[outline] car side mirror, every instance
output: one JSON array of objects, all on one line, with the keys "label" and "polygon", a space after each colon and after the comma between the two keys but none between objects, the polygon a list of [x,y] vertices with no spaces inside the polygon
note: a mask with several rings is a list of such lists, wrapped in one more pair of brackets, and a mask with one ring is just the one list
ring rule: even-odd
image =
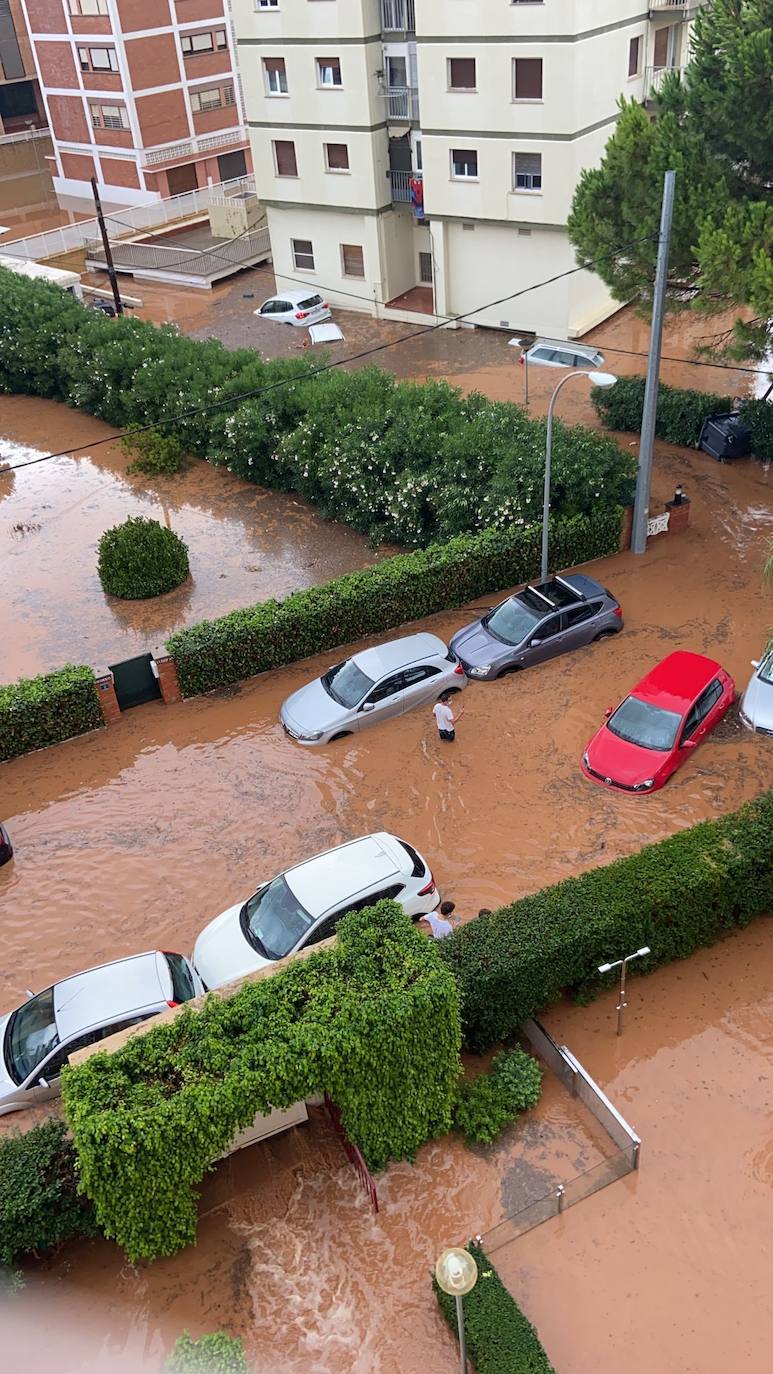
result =
[{"label": "car side mirror", "polygon": [[542,641],[538,638],[532,638],[529,643],[529,647],[535,647],[539,645]]},{"label": "car side mirror", "polygon": [[758,660],[752,660],[751,662],[751,666],[756,669],[760,667],[760,661]]},{"label": "car side mirror", "polygon": [[613,712],[613,707],[607,707],[604,712],[605,718],[610,718]]},{"label": "car side mirror", "polygon": [[48,1089],[50,1085],[48,1080],[41,1076],[38,1080],[38,1086]]},{"label": "car side mirror", "polygon": [[27,998],[29,999],[33,998],[35,994],[34,995],[33,991],[27,988],[25,991]]},{"label": "car side mirror", "polygon": [[360,711],[364,713],[371,712],[375,709],[375,703],[371,702],[364,702],[360,708]]},{"label": "car side mirror", "polygon": [[697,741],[693,738],[687,738],[682,741],[681,747],[685,749],[695,749]]}]

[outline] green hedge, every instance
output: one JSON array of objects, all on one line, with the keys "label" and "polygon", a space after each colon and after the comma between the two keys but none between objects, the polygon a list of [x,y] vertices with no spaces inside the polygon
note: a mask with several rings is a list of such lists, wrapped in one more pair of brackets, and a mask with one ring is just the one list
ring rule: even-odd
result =
[{"label": "green hedge", "polygon": [[104,725],[93,672],[85,666],[67,665],[60,670],[31,679],[21,679],[16,683],[0,687],[0,761],[7,760],[37,749],[55,744]]},{"label": "green hedge", "polygon": [[[656,422],[656,436],[664,441],[688,447],[697,446],[703,421],[713,414],[730,412],[733,408],[732,396],[670,387],[661,383],[659,389]],[[637,377],[620,377],[614,388],[592,388],[591,399],[598,415],[607,429],[640,433],[646,379]],[[740,415],[751,431],[751,453],[761,459],[773,459],[773,404],[760,400],[742,400],[738,408]]]},{"label": "green hedge", "polygon": [[466,1145],[492,1143],[506,1126],[514,1121],[520,1114],[536,1105],[541,1094],[542,1072],[538,1061],[517,1046],[512,1050],[499,1052],[493,1059],[489,1070],[460,1083],[454,1111],[454,1127],[464,1133]]},{"label": "green hedge", "polygon": [[103,590],[108,594],[125,599],[145,599],[163,594],[179,586],[189,576],[188,546],[173,530],[150,518],[140,516],[127,518],[124,522],[105,531],[100,539],[98,547],[98,573]]},{"label": "green hedge", "polygon": [[[192,696],[401,625],[528,580],[540,569],[540,527],[489,530],[474,536],[458,536],[447,543],[392,558],[363,571],[344,575],[322,586],[295,593],[281,602],[272,600],[178,631],[167,642],[166,648],[176,661],[183,696]],[[553,567],[570,567],[618,551],[622,510],[615,508],[594,515],[554,521],[551,525],[550,556]]]},{"label": "green hedge", "polygon": [[380,1169],[392,1158],[411,1158],[426,1140],[449,1130],[459,1070],[460,1028],[456,985],[437,952],[396,903],[384,902],[341,920],[335,944],[291,964],[271,977],[245,984],[232,998],[208,997],[201,1011],[187,1007],[171,1022],[133,1037],[115,1054],[98,1053],[83,1064],[62,1070],[64,1110],[72,1128],[83,1184],[104,1234],[117,1240],[132,1260],[170,1254],[195,1240],[197,1188],[208,1167],[255,1116],[327,1092],[340,1109],[343,1125],[372,1168]]},{"label": "green hedge", "polygon": [[648,944],[653,953],[634,967],[641,972],[686,956],[763,914],[773,913],[773,791],[731,815],[684,830],[633,855],[545,889],[464,925],[439,944],[440,953],[459,983],[465,1044],[477,1053],[515,1034],[525,1019],[569,990],[576,991],[601,985],[593,972],[600,964]]},{"label": "green hedge", "polygon": [[[480,1245],[471,1241],[467,1248],[475,1259],[478,1267],[478,1279],[474,1288],[463,1300],[464,1324],[467,1352],[478,1374],[555,1374],[535,1329],[524,1315],[502,1282],[496,1270]],[[452,1332],[457,1335],[456,1300],[440,1290],[433,1276],[433,1288],[442,1313]]]},{"label": "green hedge", "polygon": [[14,1266],[31,1256],[38,1256],[70,1238],[95,1235],[96,1228],[93,1210],[88,1200],[79,1194],[76,1155],[64,1124],[57,1120],[51,1120],[22,1134],[0,1136],[0,1266]]},{"label": "green hedge", "polygon": [[232,1337],[221,1331],[207,1334],[194,1340],[186,1330],[178,1339],[164,1366],[164,1374],[250,1374],[241,1338]]}]

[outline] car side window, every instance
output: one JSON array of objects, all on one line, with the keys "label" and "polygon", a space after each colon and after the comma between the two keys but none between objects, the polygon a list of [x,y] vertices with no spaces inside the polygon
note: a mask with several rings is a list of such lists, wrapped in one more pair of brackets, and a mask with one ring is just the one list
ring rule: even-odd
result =
[{"label": "car side window", "polygon": [[702,711],[702,718],[705,718],[717,703],[722,695],[723,687],[719,679],[715,679],[706,690],[700,699],[698,704]]},{"label": "car side window", "polygon": [[374,893],[371,893],[348,904],[333,913],[322,922],[322,926],[336,925],[343,916],[352,912],[362,910],[375,904],[380,901],[389,899],[396,900],[404,890],[404,884],[396,883]]},{"label": "car side window", "polygon": [[366,699],[367,702],[374,703],[380,702],[391,697],[403,689],[404,683],[404,674],[400,673],[391,676],[375,686]]},{"label": "car side window", "polygon": [[562,616],[555,616],[546,620],[537,626],[531,638],[540,642],[548,640],[560,631],[562,623]]},{"label": "car side window", "polygon": [[406,669],[403,675],[404,686],[409,687],[439,674],[439,668],[429,665],[422,665]]},{"label": "car side window", "polygon": [[592,618],[599,612],[601,602],[583,604],[569,608],[566,613],[566,622],[568,628],[578,625]]}]

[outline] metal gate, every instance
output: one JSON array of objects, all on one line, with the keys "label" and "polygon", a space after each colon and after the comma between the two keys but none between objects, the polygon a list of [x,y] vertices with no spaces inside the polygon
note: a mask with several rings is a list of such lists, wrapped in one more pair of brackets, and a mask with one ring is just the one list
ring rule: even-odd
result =
[{"label": "metal gate", "polygon": [[162,697],[159,681],[152,671],[152,654],[146,653],[109,667],[113,675],[115,692],[120,709],[124,710]]}]

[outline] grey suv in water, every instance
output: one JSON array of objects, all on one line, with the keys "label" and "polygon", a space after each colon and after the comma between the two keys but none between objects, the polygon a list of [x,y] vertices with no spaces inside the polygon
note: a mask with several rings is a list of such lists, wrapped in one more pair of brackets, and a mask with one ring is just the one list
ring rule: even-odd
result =
[{"label": "grey suv in water", "polygon": [[620,631],[623,627],[622,609],[612,594],[589,576],[568,573],[524,589],[500,603],[479,620],[458,631],[452,638],[450,647],[468,678],[492,681],[508,673],[520,670]]}]

